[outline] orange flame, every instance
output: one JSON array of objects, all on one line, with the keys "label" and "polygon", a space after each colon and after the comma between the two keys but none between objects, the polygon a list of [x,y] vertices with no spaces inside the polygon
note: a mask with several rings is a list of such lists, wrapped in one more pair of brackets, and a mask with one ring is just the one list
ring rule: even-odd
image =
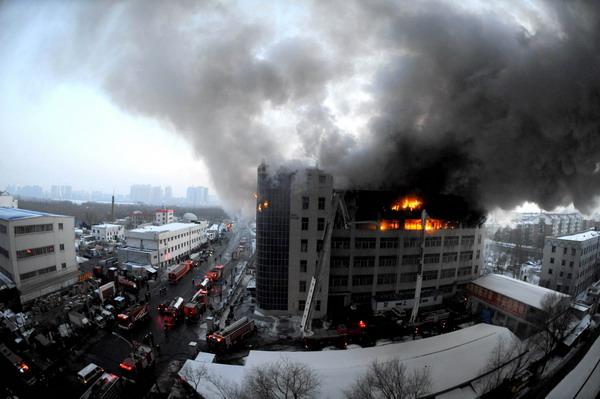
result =
[{"label": "orange flame", "polygon": [[408,210],[412,211],[416,209],[419,209],[422,205],[422,201],[416,198],[410,197],[406,197],[401,200],[395,203],[391,206],[391,209],[396,211],[405,210],[409,209]]}]

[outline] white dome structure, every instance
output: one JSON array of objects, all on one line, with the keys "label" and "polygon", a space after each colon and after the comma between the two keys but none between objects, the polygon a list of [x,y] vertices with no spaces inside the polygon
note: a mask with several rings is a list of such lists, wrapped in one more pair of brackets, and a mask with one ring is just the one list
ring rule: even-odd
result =
[{"label": "white dome structure", "polygon": [[187,222],[187,223],[199,220],[195,214],[191,213],[188,212],[183,215],[183,222]]}]

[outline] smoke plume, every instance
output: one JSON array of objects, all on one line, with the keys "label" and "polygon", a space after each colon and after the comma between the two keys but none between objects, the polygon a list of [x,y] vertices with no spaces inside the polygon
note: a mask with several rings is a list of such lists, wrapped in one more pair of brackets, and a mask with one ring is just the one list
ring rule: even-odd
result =
[{"label": "smoke plume", "polygon": [[599,191],[600,142],[599,125],[600,107],[600,6],[593,2],[574,2],[475,3],[470,8],[458,2],[434,1],[323,1],[291,3],[287,21],[269,1],[233,4],[216,1],[143,1],[118,2],[58,2],[35,9],[7,1],[0,10],[25,21],[62,20],[61,28],[38,41],[40,68],[51,66],[54,80],[90,82],[106,93],[113,102],[131,114],[154,118],[175,134],[185,136],[208,167],[219,196],[234,209],[252,210],[252,194],[256,185],[256,169],[261,160],[276,166],[294,159],[332,172],[336,187],[385,189],[412,188],[423,192],[460,195],[482,206],[508,209],[528,200],[548,209],[571,203],[584,212],[594,208]]}]

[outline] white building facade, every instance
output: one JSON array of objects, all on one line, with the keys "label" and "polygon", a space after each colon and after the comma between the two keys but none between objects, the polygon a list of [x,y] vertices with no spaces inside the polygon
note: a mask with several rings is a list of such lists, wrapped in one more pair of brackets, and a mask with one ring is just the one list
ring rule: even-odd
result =
[{"label": "white building facade", "polygon": [[100,225],[92,225],[92,233],[95,239],[102,242],[119,241],[124,238],[124,226],[120,225],[112,224],[104,224]]},{"label": "white building facade", "polygon": [[178,263],[207,242],[207,228],[209,224],[205,221],[194,223],[174,223],[158,226],[149,226],[137,229],[126,231],[125,236],[127,246],[118,250],[119,264],[130,263],[163,268]]},{"label": "white building facade", "polygon": [[600,278],[600,265],[599,261],[600,251],[600,232],[592,230],[575,234],[550,237],[546,239],[543,252],[543,258],[540,285],[547,288],[570,295],[574,297],[578,295]]},{"label": "white building facade", "polygon": [[174,212],[171,208],[171,210],[164,209],[160,209],[155,211],[155,220],[156,224],[161,225],[169,224],[174,222]]},{"label": "white building facade", "polygon": [[37,212],[15,208],[0,207],[0,265],[1,271],[15,282],[19,291],[22,303],[28,302],[36,298],[61,289],[77,282],[79,274],[76,258],[74,242],[74,217]]},{"label": "white building facade", "polygon": [[0,192],[0,207],[17,208],[18,206],[18,200],[14,199],[14,197],[7,192]]}]

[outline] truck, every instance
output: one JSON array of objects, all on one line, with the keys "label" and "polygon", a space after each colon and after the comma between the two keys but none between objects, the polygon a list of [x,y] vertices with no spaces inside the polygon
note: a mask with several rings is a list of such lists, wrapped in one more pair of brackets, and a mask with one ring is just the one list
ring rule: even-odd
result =
[{"label": "truck", "polygon": [[235,345],[242,341],[256,329],[254,321],[246,317],[243,317],[221,330],[208,335],[206,340],[209,351],[215,353],[225,352]]},{"label": "truck", "polygon": [[81,397],[81,399],[109,399],[118,398],[122,391],[121,381],[119,377],[111,373],[105,372]]},{"label": "truck", "polygon": [[120,288],[124,290],[124,291],[136,293],[138,289],[137,284],[134,282],[129,280],[123,276],[118,275],[120,276],[117,276],[117,282]]},{"label": "truck", "polygon": [[164,313],[163,326],[164,330],[168,330],[172,328],[176,325],[181,321],[183,317],[184,299],[181,297],[175,297],[168,306]]},{"label": "truck", "polygon": [[68,314],[69,321],[77,328],[86,328],[91,326],[91,323],[87,317],[80,313],[75,311],[70,311]]},{"label": "truck", "polygon": [[154,366],[155,356],[151,346],[140,343],[133,343],[133,351],[130,357],[125,358],[119,365],[121,369],[122,377],[127,380],[136,381],[142,373]]},{"label": "truck", "polygon": [[169,283],[173,284],[177,284],[190,270],[193,264],[194,263],[190,260],[186,261],[180,263],[168,272],[168,279]]},{"label": "truck", "polygon": [[209,278],[212,282],[217,282],[221,280],[223,272],[223,265],[217,265],[215,268],[211,269],[211,270],[205,277],[205,278]]},{"label": "truck", "polygon": [[138,322],[147,318],[149,313],[149,305],[146,303],[139,303],[130,306],[121,313],[118,316],[119,327],[128,330],[133,328]]},{"label": "truck", "polygon": [[204,311],[209,302],[209,297],[207,291],[201,289],[194,294],[188,303],[185,304],[184,309],[184,315],[186,321],[197,321],[201,315]]}]

